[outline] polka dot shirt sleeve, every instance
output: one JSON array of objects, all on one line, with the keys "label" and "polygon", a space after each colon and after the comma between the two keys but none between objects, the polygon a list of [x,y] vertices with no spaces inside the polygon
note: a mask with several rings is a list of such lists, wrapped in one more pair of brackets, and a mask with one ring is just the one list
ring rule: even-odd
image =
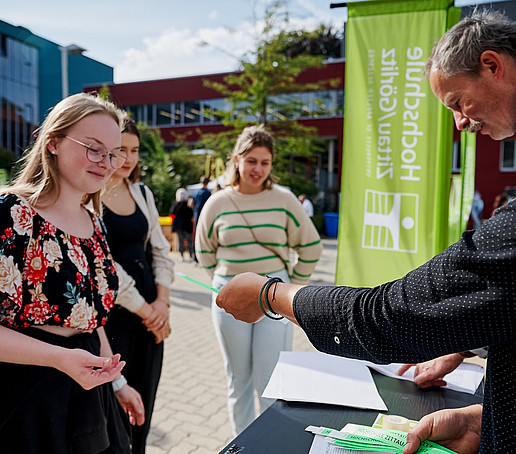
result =
[{"label": "polka dot shirt sleeve", "polygon": [[294,303],[295,315],[312,342],[318,348],[329,353],[350,356],[380,362],[422,361],[448,353],[472,349],[512,340],[516,317],[516,251],[515,244],[516,214],[512,203],[477,230],[464,233],[461,240],[425,264],[399,280],[373,288],[327,287],[306,287],[297,293]]},{"label": "polka dot shirt sleeve", "polygon": [[379,363],[402,362],[418,362],[448,353],[488,346],[488,361],[484,394],[480,454],[503,454],[516,452],[516,439],[514,435],[514,423],[516,419],[516,380],[513,375],[516,362],[516,343],[514,331],[516,327],[516,201],[498,210],[495,216],[484,223],[480,229],[464,233],[460,241],[422,266],[399,280],[373,288],[327,287],[305,287],[296,294],[294,301],[295,316],[313,344],[319,349],[332,354],[370,360]]}]

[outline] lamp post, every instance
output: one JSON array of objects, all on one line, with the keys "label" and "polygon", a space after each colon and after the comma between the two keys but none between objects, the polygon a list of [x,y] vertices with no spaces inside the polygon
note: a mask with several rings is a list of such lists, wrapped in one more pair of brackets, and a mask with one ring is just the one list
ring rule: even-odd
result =
[{"label": "lamp post", "polygon": [[80,55],[87,50],[75,44],[71,44],[67,46],[60,46],[59,48],[61,52],[61,67],[62,89],[62,97],[63,99],[69,95],[69,85],[68,62],[68,54]]}]

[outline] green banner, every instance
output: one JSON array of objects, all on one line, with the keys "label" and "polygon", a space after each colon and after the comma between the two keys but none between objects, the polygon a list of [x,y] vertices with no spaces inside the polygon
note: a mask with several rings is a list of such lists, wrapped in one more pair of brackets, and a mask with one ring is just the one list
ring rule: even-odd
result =
[{"label": "green banner", "polygon": [[336,281],[337,285],[372,286],[401,277],[439,252],[448,244],[448,216],[453,124],[450,114],[432,93],[428,81],[422,79],[422,72],[434,42],[444,34],[453,14],[453,20],[458,20],[457,8],[449,8],[450,0],[422,1],[370,1],[349,4],[346,37],[346,56],[344,141]]},{"label": "green banner", "polygon": [[475,183],[476,151],[476,134],[469,133],[466,131],[462,131],[460,152],[461,160],[461,173],[452,176],[450,195],[449,225],[448,232],[448,243],[451,244],[459,240],[462,233],[466,230],[473,203]]}]

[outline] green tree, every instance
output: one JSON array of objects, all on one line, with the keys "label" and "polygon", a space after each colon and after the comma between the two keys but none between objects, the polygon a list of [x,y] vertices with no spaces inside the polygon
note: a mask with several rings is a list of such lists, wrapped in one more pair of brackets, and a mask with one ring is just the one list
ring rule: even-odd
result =
[{"label": "green tree", "polygon": [[292,31],[288,37],[288,43],[283,50],[286,56],[290,58],[300,54],[318,55],[327,58],[343,58],[342,49],[343,37],[340,31],[335,30],[331,27],[321,24],[317,29],[311,32],[306,32]]},{"label": "green tree", "polygon": [[111,93],[109,87],[108,88],[107,84],[103,84],[98,93],[98,96],[103,99],[107,101],[111,101]]},{"label": "green tree", "polygon": [[16,156],[14,152],[3,147],[0,147],[0,168],[5,169],[6,169],[8,173],[10,173],[16,161]]},{"label": "green tree", "polygon": [[171,161],[176,174],[179,179],[179,183],[181,187],[185,187],[188,185],[199,183],[200,177],[205,175],[206,165],[206,157],[202,154],[192,154],[192,150],[202,148],[202,144],[193,144],[187,141],[188,137],[174,133],[172,133],[172,139],[176,147],[170,152]]},{"label": "green tree", "polygon": [[180,179],[175,173],[169,153],[165,151],[164,142],[161,136],[159,130],[150,128],[145,123],[141,122],[137,124],[140,134],[140,166],[141,172],[140,179],[153,191],[155,198],[158,210],[161,215],[167,215],[170,207],[175,198],[175,192],[180,186]]},{"label": "green tree", "polygon": [[[266,9],[263,20],[264,25],[256,40],[256,48],[239,59],[242,70],[238,73],[227,75],[222,83],[205,81],[205,85],[219,91],[231,104],[231,108],[228,112],[218,111],[211,113],[218,116],[229,130],[216,134],[205,134],[202,139],[202,146],[215,150],[225,159],[229,156],[238,135],[244,127],[250,124],[265,124],[275,137],[276,156],[274,162],[274,172],[279,178],[279,183],[287,185],[297,194],[302,192],[313,196],[317,191],[316,185],[306,178],[308,171],[306,163],[308,159],[321,150],[320,142],[316,139],[315,128],[309,128],[294,120],[302,115],[304,103],[301,97],[285,96],[290,93],[323,90],[336,86],[339,80],[328,80],[315,83],[298,83],[296,79],[305,69],[323,66],[324,57],[321,53],[313,55],[308,52],[289,52],[290,46],[303,37],[312,37],[318,32],[291,31],[287,3],[283,0],[277,0]],[[293,172],[293,167],[298,167],[297,171]],[[305,158],[292,161],[300,157]],[[325,108],[321,103],[321,109]]]}]

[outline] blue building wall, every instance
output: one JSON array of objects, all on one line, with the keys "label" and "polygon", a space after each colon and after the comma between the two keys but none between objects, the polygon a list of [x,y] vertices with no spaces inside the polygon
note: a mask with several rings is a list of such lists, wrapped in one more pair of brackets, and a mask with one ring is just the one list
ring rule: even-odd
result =
[{"label": "blue building wall", "polygon": [[[0,20],[0,99],[2,108],[0,110],[0,146],[14,152],[19,157],[30,141],[33,129],[42,122],[51,107],[62,99],[62,53],[60,45],[34,34],[24,27],[16,26]],[[113,68],[83,55],[68,54],[68,94],[82,93],[84,86],[113,84]]]},{"label": "blue building wall", "polygon": [[[35,35],[32,35],[27,38],[27,42],[34,45],[39,48],[40,56],[40,115],[39,113],[40,122],[44,119],[49,109],[62,99],[61,47],[55,43]],[[73,94],[82,92],[84,87],[90,85],[99,85],[108,84],[113,82],[113,68],[83,55],[68,54],[68,94]]]}]

